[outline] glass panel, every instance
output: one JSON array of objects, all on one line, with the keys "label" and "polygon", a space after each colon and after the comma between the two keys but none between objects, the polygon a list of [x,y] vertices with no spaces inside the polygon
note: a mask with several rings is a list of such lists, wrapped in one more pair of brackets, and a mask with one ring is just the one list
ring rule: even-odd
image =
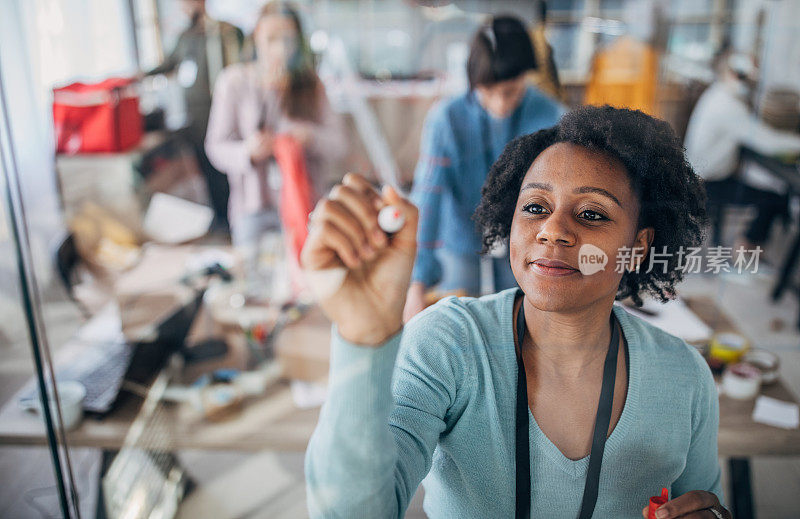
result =
[{"label": "glass panel", "polygon": [[[15,409],[19,406],[17,396],[23,387],[35,378],[36,373],[19,284],[19,273],[16,258],[16,243],[10,224],[10,209],[7,204],[4,160],[0,160],[0,189],[3,195],[0,201],[0,315],[4,316],[0,324],[0,405],[0,409]],[[0,509],[6,517],[60,516],[64,514],[59,497],[59,491],[51,452],[43,440],[37,445],[15,442],[14,435],[10,428],[13,424],[4,421],[1,428],[6,430],[0,432],[0,478],[4,483],[0,492]],[[40,418],[34,418],[30,421],[39,430],[44,432],[44,425]],[[32,407],[41,409],[35,394],[30,403]],[[0,159],[9,150],[4,150],[0,142]],[[0,416],[8,416],[8,412],[0,412]]]},{"label": "glass panel", "polygon": [[[14,517],[67,515],[59,504],[58,479],[74,486],[82,515],[117,517],[306,517],[304,454],[327,395],[331,325],[314,302],[297,261],[311,206],[349,171],[361,172],[376,185],[392,182],[410,190],[426,138],[422,125],[435,105],[466,93],[466,66],[471,38],[488,13],[511,11],[530,24],[532,38],[540,44],[534,2],[495,1],[309,0],[296,2],[312,55],[295,55],[294,21],[282,18],[275,25],[285,30],[255,63],[239,62],[228,52],[239,45],[235,24],[249,45],[262,0],[207,0],[207,22],[188,31],[190,12],[204,2],[169,0],[17,0],[0,21],[0,77],[7,97],[11,138],[0,141],[6,166],[10,149],[16,152],[27,217],[28,252],[37,283],[36,303],[51,350],[31,346],[13,235],[9,231],[9,207],[0,203],[0,478],[9,485],[0,492],[0,515]],[[560,80],[560,87],[539,71],[525,78],[571,108],[582,104],[591,78],[600,96],[620,103],[643,102],[682,134],[698,98],[713,77],[706,62],[730,18],[747,25],[748,19],[711,12],[725,3],[714,0],[668,2],[669,40],[664,50],[666,25],[651,32],[659,44],[637,42],[633,21],[649,27],[650,11],[623,0],[551,0],[545,33]],[[38,406],[33,351],[54,360],[65,429],[44,427],[41,415],[22,408]],[[789,125],[798,121],[775,105],[795,99],[792,93],[773,94],[763,110]],[[707,275],[693,289],[704,296],[733,288]],[[763,43],[775,55],[761,64],[792,61],[779,51],[794,44],[789,30],[779,46]],[[686,305],[707,310],[715,326],[723,321],[706,297]],[[161,74],[145,74],[175,49],[178,59]],[[143,80],[106,90],[98,83],[142,74]],[[605,73],[589,66],[599,49],[608,49]],[[419,489],[406,516],[424,517]],[[86,83],[93,94],[58,89],[77,80]],[[48,433],[68,446],[51,456]],[[793,310],[774,325],[782,334],[797,313]],[[477,144],[458,142],[468,164]],[[140,71],[134,68],[133,34],[138,41]],[[741,228],[753,214],[750,206],[735,223]],[[307,77],[289,76],[308,63]]]},{"label": "glass panel", "polygon": [[711,56],[714,50],[713,43],[709,41],[710,29],[710,24],[706,23],[694,23],[690,24],[677,24],[672,27],[669,40],[669,51],[673,54],[705,58]]}]

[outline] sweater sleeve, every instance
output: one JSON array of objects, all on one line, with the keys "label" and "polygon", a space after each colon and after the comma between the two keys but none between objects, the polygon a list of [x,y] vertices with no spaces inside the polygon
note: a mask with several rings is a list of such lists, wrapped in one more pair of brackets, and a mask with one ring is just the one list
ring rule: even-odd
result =
[{"label": "sweater sleeve", "polygon": [[149,76],[161,74],[167,74],[173,72],[183,58],[183,54],[185,53],[186,38],[185,32],[180,35],[176,44],[172,50],[162,63],[146,72],[144,75]]},{"label": "sweater sleeve", "polygon": [[333,329],[328,399],[322,409],[319,420],[306,452],[305,465],[308,509],[311,517],[402,517],[419,484],[431,467],[433,451],[446,425],[445,415],[456,400],[456,389],[463,380],[464,356],[458,355],[457,345],[465,343],[457,337],[463,327],[443,323],[442,316],[432,311],[436,306],[413,318],[403,330],[375,349],[347,342]]},{"label": "sweater sleeve", "polygon": [[441,279],[442,271],[434,253],[441,245],[439,233],[440,207],[443,191],[448,189],[451,176],[452,158],[448,148],[448,139],[451,133],[442,109],[438,106],[432,109],[427,116],[422,135],[420,154],[414,177],[411,199],[419,209],[418,250],[412,277],[413,281],[422,283],[427,287],[434,285]]},{"label": "sweater sleeve", "polygon": [[724,507],[725,503],[721,481],[721,469],[718,456],[719,400],[718,392],[711,372],[705,361],[695,349],[687,345],[696,361],[697,375],[700,381],[700,390],[696,393],[692,417],[692,436],[684,470],[672,486],[671,497],[676,497],[693,490],[704,490],[715,494]]}]

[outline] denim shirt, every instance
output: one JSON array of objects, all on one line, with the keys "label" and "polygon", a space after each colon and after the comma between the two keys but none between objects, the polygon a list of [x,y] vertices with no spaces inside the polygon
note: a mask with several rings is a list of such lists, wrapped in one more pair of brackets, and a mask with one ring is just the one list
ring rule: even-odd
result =
[{"label": "denim shirt", "polygon": [[561,104],[530,86],[515,111],[503,119],[494,118],[480,104],[474,90],[437,104],[429,113],[424,124],[419,161],[416,168],[411,198],[420,211],[418,234],[418,250],[412,280],[431,286],[441,280],[441,268],[434,253],[435,249],[442,247],[455,254],[474,254],[481,249],[481,236],[471,218],[480,201],[480,192],[492,163],[497,159],[510,140],[555,125],[565,110]]}]

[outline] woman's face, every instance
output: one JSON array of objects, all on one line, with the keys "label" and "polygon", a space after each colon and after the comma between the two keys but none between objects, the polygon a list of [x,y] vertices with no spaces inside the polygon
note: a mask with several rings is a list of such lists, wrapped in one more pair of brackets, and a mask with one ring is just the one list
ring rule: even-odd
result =
[{"label": "woman's face", "polygon": [[519,105],[524,95],[526,88],[525,78],[523,74],[518,77],[488,85],[480,85],[476,86],[480,103],[490,114],[497,118],[504,118],[510,115]]},{"label": "woman's face", "polygon": [[285,70],[291,58],[298,48],[298,34],[291,17],[275,14],[266,16],[259,21],[254,32],[254,39],[259,63],[267,69],[272,72]]},{"label": "woman's face", "polygon": [[[634,256],[627,255],[627,265],[636,257],[640,263],[646,255],[653,237],[653,228],[637,230],[639,204],[623,164],[609,155],[569,143],[558,143],[549,147],[537,157],[523,179],[512,222],[509,244],[511,267],[517,281],[533,305],[544,311],[571,311],[600,301],[613,300],[623,274],[617,264],[618,250],[623,247],[641,247]],[[533,263],[539,259],[561,260],[574,269],[550,269]],[[603,270],[596,271],[602,263],[603,255],[607,261]]]}]

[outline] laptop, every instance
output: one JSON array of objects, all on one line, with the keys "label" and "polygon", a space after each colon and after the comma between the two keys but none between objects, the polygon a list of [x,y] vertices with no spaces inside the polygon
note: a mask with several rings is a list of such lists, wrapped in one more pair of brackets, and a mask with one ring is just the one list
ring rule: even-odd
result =
[{"label": "laptop", "polygon": [[[146,385],[158,373],[172,354],[181,351],[192,324],[200,308],[204,291],[200,290],[188,303],[179,307],[157,326],[152,340],[133,342],[127,341],[122,334],[118,313],[116,324],[113,315],[97,315],[77,337],[65,346],[68,351],[65,359],[56,363],[56,381],[78,381],[87,389],[83,407],[85,412],[102,416],[111,411],[118,401],[124,380]],[[40,405],[38,386],[32,379],[20,393],[19,404],[23,409],[36,410]]]}]

